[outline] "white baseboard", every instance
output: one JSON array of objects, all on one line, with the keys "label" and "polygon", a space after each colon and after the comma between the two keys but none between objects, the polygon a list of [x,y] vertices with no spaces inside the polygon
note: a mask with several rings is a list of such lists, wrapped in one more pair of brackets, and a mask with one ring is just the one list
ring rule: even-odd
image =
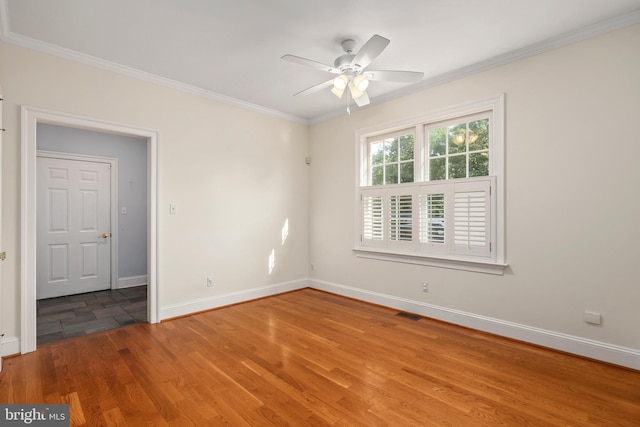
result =
[{"label": "white baseboard", "polygon": [[1,343],[0,353],[0,357],[8,356],[18,354],[21,352],[20,345],[20,339],[17,337],[3,337]]},{"label": "white baseboard", "polygon": [[117,284],[116,285],[116,289],[121,289],[139,286],[147,285],[148,281],[147,279],[147,275],[142,275],[140,276],[134,276],[122,278],[118,278]]},{"label": "white baseboard", "polygon": [[[640,350],[627,348],[533,327],[429,304],[422,302],[318,280],[303,279],[220,295],[213,297],[164,307],[160,309],[160,321],[194,313],[310,287],[316,289],[400,310],[494,334],[614,364],[640,370]],[[20,339],[16,337],[9,337],[2,340],[0,355],[6,356],[20,353]]]},{"label": "white baseboard", "polygon": [[[159,319],[164,320],[172,318],[243,302],[306,288],[309,287],[309,279],[301,279],[299,280],[287,282],[220,295],[210,298],[203,299],[180,304],[171,305],[160,309],[160,314]],[[18,337],[3,338],[0,347],[0,356],[7,356],[21,353],[20,340]],[[138,276],[124,279],[131,279],[131,282],[126,282],[124,287],[138,286],[147,283],[140,283],[139,279],[147,276]]]},{"label": "white baseboard", "polygon": [[248,301],[255,299],[262,298],[309,287],[309,280],[307,279],[293,281],[230,293],[184,303],[166,306],[160,309],[160,320],[164,320],[177,317],[230,305]]},{"label": "white baseboard", "polygon": [[392,308],[417,314],[427,317],[518,340],[590,358],[634,369],[640,371],[640,350],[622,347],[556,332],[456,310],[421,302],[323,281],[310,280],[309,286],[313,288]]}]

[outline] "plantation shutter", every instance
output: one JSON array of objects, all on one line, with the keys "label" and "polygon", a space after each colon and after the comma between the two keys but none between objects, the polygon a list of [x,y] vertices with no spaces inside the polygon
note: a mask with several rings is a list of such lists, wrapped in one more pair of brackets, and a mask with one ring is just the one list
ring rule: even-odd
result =
[{"label": "plantation shutter", "polygon": [[394,195],[390,196],[389,233],[389,237],[391,241],[412,241],[412,236],[413,232],[412,227],[413,222],[412,213],[412,195],[408,194],[402,195]]},{"label": "plantation shutter", "polygon": [[375,245],[376,243],[381,244],[384,239],[384,207],[383,198],[380,194],[374,195],[362,194],[362,235],[361,239],[363,245]]},{"label": "plantation shutter", "polygon": [[448,189],[451,185],[443,184],[436,185],[423,185],[419,188],[418,203],[418,237],[420,249],[429,252],[447,252],[449,247],[449,239],[447,231],[447,227],[450,222],[447,217],[450,210],[447,205],[452,192]]},{"label": "plantation shutter", "polygon": [[454,184],[453,219],[453,233],[454,253],[463,255],[486,256],[491,256],[491,180],[478,180],[477,181],[458,183]]}]

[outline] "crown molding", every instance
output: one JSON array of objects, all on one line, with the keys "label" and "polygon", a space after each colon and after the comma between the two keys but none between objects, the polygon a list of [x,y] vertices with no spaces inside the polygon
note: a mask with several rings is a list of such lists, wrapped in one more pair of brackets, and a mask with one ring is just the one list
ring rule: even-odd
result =
[{"label": "crown molding", "polygon": [[[573,44],[633,25],[640,24],[640,9],[633,12],[619,16],[555,37],[482,61],[445,73],[425,79],[420,82],[404,87],[396,91],[376,97],[375,101],[362,109],[369,108],[419,91],[463,78],[494,68]],[[344,115],[344,108],[310,119],[308,124],[316,124]],[[360,108],[352,112],[357,112]]]},{"label": "crown molding", "polygon": [[8,20],[7,0],[0,0],[0,39],[4,42],[24,47],[62,58],[82,63],[91,66],[146,81],[159,85],[206,98],[219,102],[274,117],[306,125],[309,123],[307,119],[285,113],[208,90],[126,66],[72,50],[24,36],[11,32]]},{"label": "crown molding", "polygon": [[[344,109],[342,108],[309,119],[285,113],[194,86],[105,60],[65,48],[10,32],[8,16],[7,0],[0,0],[0,39],[5,42],[32,49],[56,56],[132,77],[241,108],[294,122],[308,125],[320,123],[344,115]],[[459,79],[494,68],[617,30],[640,23],[640,9],[606,20],[489,59],[439,75],[428,78],[418,83],[404,87],[394,92],[376,97],[375,102],[361,109],[366,109],[419,91]]]}]

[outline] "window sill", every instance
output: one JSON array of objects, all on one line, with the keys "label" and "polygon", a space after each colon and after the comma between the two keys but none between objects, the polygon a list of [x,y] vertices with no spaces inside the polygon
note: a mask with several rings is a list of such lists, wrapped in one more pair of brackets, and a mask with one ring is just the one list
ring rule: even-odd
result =
[{"label": "window sill", "polygon": [[390,251],[371,248],[353,248],[354,255],[362,258],[421,265],[445,268],[489,274],[498,275],[504,275],[504,270],[509,264],[496,262],[488,260],[486,261],[457,257],[455,258],[442,256],[411,253]]}]

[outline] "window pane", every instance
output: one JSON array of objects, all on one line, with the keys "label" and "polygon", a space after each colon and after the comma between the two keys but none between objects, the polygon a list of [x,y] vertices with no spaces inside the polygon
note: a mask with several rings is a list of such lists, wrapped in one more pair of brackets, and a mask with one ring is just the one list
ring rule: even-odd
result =
[{"label": "window pane", "polygon": [[471,153],[469,156],[469,177],[485,176],[489,175],[489,152],[482,152],[480,153]]},{"label": "window pane", "polygon": [[371,164],[374,165],[382,164],[383,162],[384,157],[383,144],[382,142],[375,142],[371,144]]},{"label": "window pane", "polygon": [[385,163],[398,162],[398,138],[390,138],[385,141],[385,146],[386,156]]},{"label": "window pane", "polygon": [[408,162],[404,163],[400,163],[400,182],[403,183],[407,183],[414,182],[414,162]]},{"label": "window pane", "polygon": [[451,179],[462,178],[466,178],[466,155],[458,155],[449,157],[449,174],[448,178]]},{"label": "window pane", "polygon": [[431,181],[438,180],[442,180],[446,179],[446,158],[442,157],[443,158],[437,158],[429,160],[429,180]]},{"label": "window pane", "polygon": [[400,146],[400,161],[414,160],[414,139],[413,135],[406,135],[399,138]]},{"label": "window pane", "polygon": [[484,119],[469,123],[469,150],[472,151],[480,150],[484,150],[489,148],[489,119]]},{"label": "window pane", "polygon": [[451,126],[448,129],[449,144],[448,145],[449,154],[461,153],[466,151],[466,123],[462,123],[462,124]]},{"label": "window pane", "polygon": [[398,179],[398,164],[396,163],[397,164],[385,165],[385,184],[396,184],[399,182]]},{"label": "window pane", "polygon": [[447,129],[443,128],[436,129],[430,130],[428,135],[429,141],[429,147],[428,149],[430,157],[441,156],[446,155],[446,130]]},{"label": "window pane", "polygon": [[371,185],[383,185],[384,183],[383,179],[384,177],[383,172],[384,174],[383,166],[382,165],[378,166],[374,166],[372,169]]}]

